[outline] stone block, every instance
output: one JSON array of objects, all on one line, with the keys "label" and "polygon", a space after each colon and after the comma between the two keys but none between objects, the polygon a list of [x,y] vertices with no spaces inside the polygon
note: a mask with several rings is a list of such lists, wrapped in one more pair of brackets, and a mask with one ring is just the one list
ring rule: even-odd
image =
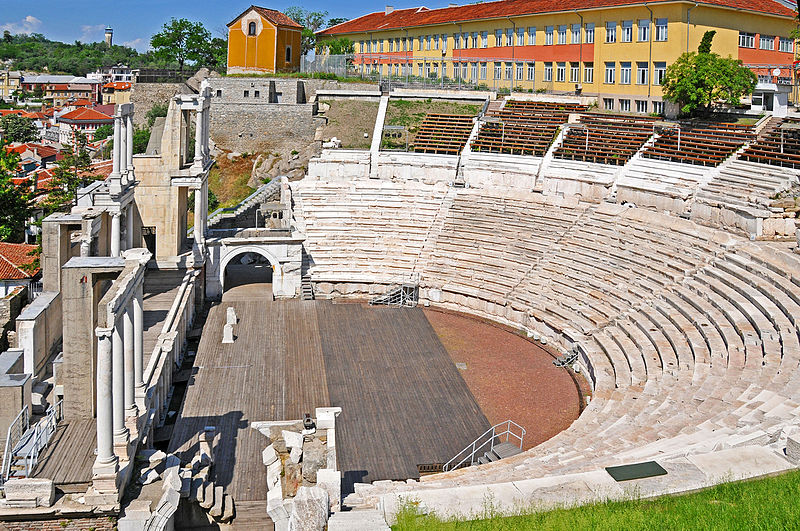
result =
[{"label": "stone block", "polygon": [[203,489],[203,499],[201,503],[200,501],[200,506],[204,509],[209,510],[214,504],[214,499],[215,487],[213,482],[209,481],[204,484]]},{"label": "stone block", "polygon": [[800,464],[800,434],[795,434],[787,437],[786,446],[786,456],[789,461],[795,464]]},{"label": "stone block", "polygon": [[342,411],[341,407],[323,407],[315,409],[317,429],[328,429],[335,428],[335,419]]},{"label": "stone block", "polygon": [[22,479],[14,479],[8,480],[5,484],[5,497],[9,506],[14,507],[51,507],[55,500],[55,487],[52,479],[28,478]]},{"label": "stone block", "polygon": [[276,522],[279,520],[288,520],[289,515],[285,508],[282,492],[280,488],[269,490],[267,496],[267,512],[271,519]]},{"label": "stone block", "polygon": [[216,486],[214,489],[214,503],[210,509],[209,514],[216,519],[220,518],[222,516],[224,508],[224,499],[225,495],[222,486]]},{"label": "stone block", "polygon": [[192,481],[192,473],[191,469],[183,469],[180,473],[181,486],[179,491],[181,498],[188,498],[190,493]]},{"label": "stone block", "polygon": [[274,445],[270,444],[270,445],[266,447],[262,453],[262,461],[265,466],[269,466],[278,459],[278,455],[275,449],[274,450]]},{"label": "stone block", "polygon": [[226,324],[233,325],[237,324],[238,322],[237,316],[234,308],[231,306],[226,309]]},{"label": "stone block", "polygon": [[283,486],[282,489],[284,493],[287,497],[293,497],[302,483],[302,472],[300,464],[294,464],[290,462],[286,462],[284,466]]},{"label": "stone block", "polygon": [[150,511],[151,502],[146,500],[134,500],[124,509],[124,515],[118,520],[117,525],[118,531],[141,531],[147,521],[151,516],[151,509]]},{"label": "stone block", "polygon": [[182,481],[180,473],[180,469],[176,466],[173,466],[166,469],[164,473],[164,483],[162,489],[165,490],[174,490],[180,492],[182,485]]},{"label": "stone block", "polygon": [[234,344],[233,326],[230,324],[225,324],[223,330],[223,335],[222,344]]},{"label": "stone block", "polygon": [[283,466],[280,460],[277,460],[267,466],[267,486],[268,490],[273,490],[280,482],[281,474]]},{"label": "stone block", "polygon": [[302,448],[297,447],[293,447],[290,451],[290,455],[289,455],[291,463],[298,464],[303,456],[303,452]]},{"label": "stone block", "polygon": [[341,507],[341,473],[337,470],[325,468],[317,470],[316,481],[317,487],[324,489],[328,495],[330,507],[331,511],[339,511]]},{"label": "stone block", "polygon": [[150,468],[143,470],[139,479],[139,483],[143,485],[147,485],[159,479],[159,475],[155,469]]},{"label": "stone block", "polygon": [[329,501],[327,492],[319,487],[304,487],[299,488],[296,496],[293,501],[293,510],[289,520],[289,531],[322,531],[325,527],[327,523],[329,512]]},{"label": "stone block", "polygon": [[320,439],[313,439],[303,445],[303,453],[302,472],[304,480],[310,483],[317,483],[317,470],[327,467],[326,446]]},{"label": "stone block", "polygon": [[301,433],[292,431],[282,430],[281,435],[284,441],[287,448],[302,448],[303,442],[303,437]]}]

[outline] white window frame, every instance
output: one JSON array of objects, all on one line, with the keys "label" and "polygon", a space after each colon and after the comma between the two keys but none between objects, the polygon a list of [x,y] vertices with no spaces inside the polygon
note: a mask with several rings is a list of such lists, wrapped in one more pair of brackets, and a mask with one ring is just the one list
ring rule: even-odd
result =
[{"label": "white window frame", "polygon": [[593,79],[594,69],[594,62],[590,63],[584,63],[584,83],[590,84],[594,83]]},{"label": "white window frame", "polygon": [[495,81],[498,81],[502,79],[502,62],[496,61],[494,63],[494,67],[493,72]]},{"label": "white window frame", "polygon": [[653,101],[652,104],[652,112],[656,114],[663,114],[664,112],[664,102],[662,101]]},{"label": "white window frame", "polygon": [[480,79],[482,80],[486,80],[487,78],[487,63],[485,62],[481,62],[480,65]]},{"label": "white window frame", "polygon": [[522,62],[518,62],[516,63],[515,74],[515,80],[518,81],[523,81],[524,79],[524,63]]},{"label": "white window frame", "polygon": [[503,30],[501,29],[496,29],[495,32],[495,47],[502,47],[503,45]]},{"label": "white window frame", "polygon": [[544,70],[543,81],[546,82],[552,82],[553,78],[553,63],[551,62],[545,62],[544,65]]},{"label": "white window frame", "polygon": [[649,64],[646,62],[637,62],[636,84],[641,85],[645,85],[649,84]]},{"label": "white window frame", "polygon": [[525,28],[523,27],[519,27],[518,29],[517,27],[516,44],[518,46],[524,46],[525,44]]},{"label": "white window frame", "polygon": [[580,63],[570,62],[570,73],[569,77],[570,83],[580,83]]},{"label": "white window frame", "polygon": [[571,44],[581,44],[581,24],[571,24]]},{"label": "white window frame", "polygon": [[585,43],[590,44],[594,43],[595,31],[595,23],[585,23]]},{"label": "white window frame", "polygon": [[639,19],[637,23],[637,42],[648,42],[650,38],[650,19]]},{"label": "white window frame", "polygon": [[509,80],[513,80],[514,70],[514,63],[506,61],[505,64],[505,78],[503,79]]},{"label": "white window frame", "polygon": [[527,65],[527,81],[534,81],[535,79],[535,62],[528,62]]},{"label": "white window frame", "polygon": [[556,82],[566,82],[566,62],[558,62],[556,65]]},{"label": "white window frame", "polygon": [[488,41],[489,43],[488,36],[488,31],[485,31],[481,33],[481,48],[488,48]]},{"label": "white window frame", "polygon": [[559,45],[563,45],[567,44],[567,25],[559,25],[558,29],[557,42]]},{"label": "white window frame", "polygon": [[779,37],[779,51],[786,53],[794,53],[794,41],[790,38]]},{"label": "white window frame", "polygon": [[631,106],[630,101],[632,100],[624,98],[623,98],[619,100],[620,113],[621,112],[630,112]]},{"label": "white window frame", "polygon": [[527,43],[530,47],[536,44],[536,35],[537,29],[534,25],[533,27],[528,27],[528,32]]},{"label": "white window frame", "polygon": [[616,43],[616,31],[617,25],[616,21],[607,21],[605,25],[605,43]]},{"label": "white window frame", "polygon": [[614,109],[614,102],[613,98],[603,98],[604,110],[609,110],[613,111]]},{"label": "white window frame", "polygon": [[633,20],[623,20],[620,25],[621,29],[620,42],[628,43],[633,41]]},{"label": "white window frame", "polygon": [[775,47],[775,35],[760,35],[759,42],[759,49],[764,50],[774,51]]},{"label": "white window frame", "polygon": [[615,84],[616,80],[616,62],[606,62],[605,65],[604,84]]},{"label": "white window frame", "polygon": [[666,73],[666,62],[655,62],[654,66],[653,85],[661,85],[663,81],[664,77]]},{"label": "white window frame", "polygon": [[620,62],[620,84],[626,85],[630,85],[632,80],[632,62]]},{"label": "white window frame", "polygon": [[546,26],[545,29],[545,45],[553,45],[554,42],[553,37],[554,30],[554,26]]},{"label": "white window frame", "polygon": [[636,112],[639,113],[646,114],[648,111],[648,101],[646,100],[635,100],[636,106]]},{"label": "white window frame", "polygon": [[668,40],[668,18],[656,18],[655,21],[655,41],[660,42],[664,42]]}]

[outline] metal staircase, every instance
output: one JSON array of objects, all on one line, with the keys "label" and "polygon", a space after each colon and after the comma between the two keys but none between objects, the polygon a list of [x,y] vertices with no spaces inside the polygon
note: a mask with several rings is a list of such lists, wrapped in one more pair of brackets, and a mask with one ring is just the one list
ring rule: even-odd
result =
[{"label": "metal staircase", "polygon": [[30,413],[27,405],[22,409],[8,429],[0,479],[4,482],[9,479],[30,477],[37,464],[40,453],[47,445],[55,433],[59,421],[63,418],[62,401],[58,401],[55,405],[49,407],[45,416],[32,426],[30,424]]},{"label": "metal staircase", "polygon": [[406,282],[392,283],[384,294],[372,298],[369,302],[370,305],[384,305],[396,307],[407,307],[412,308],[417,305],[419,298],[419,285],[418,281]]},{"label": "metal staircase", "polygon": [[521,426],[511,420],[507,420],[494,426],[485,432],[455,456],[442,467],[443,473],[453,470],[478,464],[485,464],[518,454],[522,452],[523,441],[526,430]]}]

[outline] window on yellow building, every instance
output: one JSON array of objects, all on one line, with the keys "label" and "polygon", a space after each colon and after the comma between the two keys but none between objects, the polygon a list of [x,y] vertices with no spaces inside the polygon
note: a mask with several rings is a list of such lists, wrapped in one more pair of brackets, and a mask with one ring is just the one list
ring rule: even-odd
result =
[{"label": "window on yellow building", "polygon": [[572,24],[571,29],[571,44],[580,44],[581,40],[581,28],[580,24]]},{"label": "window on yellow building", "polygon": [[563,82],[565,81],[566,71],[566,63],[564,62],[558,62],[557,64],[556,75],[556,81],[559,82]]},{"label": "window on yellow building", "polygon": [[645,42],[649,41],[649,37],[650,21],[649,19],[639,19],[637,23],[638,31],[638,42]]},{"label": "window on yellow building", "polygon": [[605,76],[604,80],[606,84],[615,84],[615,78],[616,68],[614,62],[605,62]]},{"label": "window on yellow building", "polygon": [[533,62],[528,62],[527,65],[527,80],[530,81],[534,81],[535,77],[535,63]]},{"label": "window on yellow building", "polygon": [[637,71],[636,82],[640,85],[644,85],[648,84],[649,80],[649,70],[648,63],[644,62],[637,62]]},{"label": "window on yellow building", "polygon": [[525,44],[525,28],[523,27],[521,28],[517,28],[517,34],[516,45],[519,46],[524,46]]},{"label": "window on yellow building", "polygon": [[500,62],[494,62],[494,79],[499,81],[502,77],[502,63]]},{"label": "window on yellow building", "polygon": [[456,32],[453,36],[454,43],[453,48],[455,50],[460,49],[460,35]]},{"label": "window on yellow building", "polygon": [[255,36],[256,34],[256,24],[254,21],[250,21],[248,25],[248,35],[251,36]]},{"label": "window on yellow building", "polygon": [[514,32],[513,28],[507,28],[506,31],[506,38],[505,45],[508,46],[513,46],[514,44]]},{"label": "window on yellow building", "polygon": [[524,63],[520,62],[518,62],[517,64],[516,62],[515,74],[515,78],[517,81],[521,81],[525,78],[523,77],[524,69]]},{"label": "window on yellow building", "polygon": [[662,115],[664,114],[664,105],[663,101],[654,101],[652,105],[653,111],[654,113]]},{"label": "window on yellow building", "polygon": [[508,80],[512,80],[513,78],[513,63],[509,62],[505,62],[505,79]]},{"label": "window on yellow building", "polygon": [[567,26],[565,25],[560,25],[558,28],[558,44],[561,45],[566,44],[567,40]]},{"label": "window on yellow building", "polygon": [[528,30],[528,39],[527,44],[532,46],[536,44],[536,34],[537,28],[535,27],[529,27]]},{"label": "window on yellow building", "polygon": [[589,84],[593,83],[593,78],[594,68],[593,63],[588,62],[584,64],[584,83],[589,83]]},{"label": "window on yellow building", "polygon": [[585,26],[585,41],[588,45],[594,43],[595,23],[587,23]]},{"label": "window on yellow building", "polygon": [[655,41],[667,41],[668,37],[668,22],[667,18],[657,18],[655,22]]},{"label": "window on yellow building", "polygon": [[622,30],[620,42],[632,42],[633,32],[633,20],[628,20],[626,21],[622,21],[621,25]]},{"label": "window on yellow building", "polygon": [[546,82],[552,82],[553,72],[553,63],[551,62],[545,62],[544,65],[544,71],[543,80]]},{"label": "window on yellow building", "polygon": [[763,50],[774,50],[775,41],[775,37],[770,35],[761,35],[759,41],[759,48]]},{"label": "window on yellow building", "polygon": [[552,45],[553,43],[553,37],[554,27],[552,26],[546,26],[545,29],[545,45]]},{"label": "window on yellow building", "polygon": [[666,62],[654,62],[654,70],[653,85],[661,85],[665,76],[666,70]]},{"label": "window on yellow building", "polygon": [[578,83],[580,80],[580,67],[579,63],[574,63],[570,63],[570,83]]},{"label": "window on yellow building", "polygon": [[480,79],[482,80],[486,80],[487,78],[487,63],[483,62],[481,63],[480,64]]},{"label": "window on yellow building", "polygon": [[606,23],[606,36],[605,43],[616,43],[616,21],[610,21]]},{"label": "window on yellow building", "polygon": [[479,42],[479,33],[477,32],[473,32],[471,38],[470,44],[469,48],[478,48],[480,47]]},{"label": "window on yellow building", "polygon": [[503,31],[502,29],[498,29],[496,30],[495,31],[495,47],[502,47],[503,45]]},{"label": "window on yellow building", "polygon": [[621,99],[619,100],[620,106],[620,111],[625,112],[630,112],[631,108],[630,101],[630,99]]},{"label": "window on yellow building", "polygon": [[620,62],[620,84],[631,84],[631,80],[632,68],[631,62]]},{"label": "window on yellow building", "polygon": [[477,62],[473,62],[472,64],[471,62],[471,79],[474,81],[478,79],[478,64]]},{"label": "window on yellow building", "polygon": [[636,100],[636,112],[639,113],[647,113],[648,111],[648,104],[647,100]]},{"label": "window on yellow building", "polygon": [[488,48],[488,31],[485,31],[481,33],[481,43],[480,47],[483,48]]}]

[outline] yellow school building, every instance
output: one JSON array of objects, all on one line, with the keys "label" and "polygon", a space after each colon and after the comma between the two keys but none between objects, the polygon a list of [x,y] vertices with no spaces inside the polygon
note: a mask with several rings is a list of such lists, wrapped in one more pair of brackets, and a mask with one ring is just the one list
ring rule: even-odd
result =
[{"label": "yellow school building", "polygon": [[301,53],[301,36],[302,26],[279,11],[252,5],[228,24],[228,45],[227,74],[256,74],[297,71],[300,65]]},{"label": "yellow school building", "polygon": [[793,83],[794,41],[788,36],[796,25],[794,11],[776,0],[655,1],[593,0],[505,0],[437,9],[420,8],[402,9],[385,8],[317,33],[320,46],[328,39],[347,38],[355,43],[355,63],[361,70],[377,72],[384,76],[417,77],[465,81],[488,88],[589,94],[597,95],[599,107],[622,112],[663,113],[661,83],[666,67],[686,51],[695,51],[706,30],[716,30],[712,52],[740,59],[759,75],[759,88],[784,87]]}]

